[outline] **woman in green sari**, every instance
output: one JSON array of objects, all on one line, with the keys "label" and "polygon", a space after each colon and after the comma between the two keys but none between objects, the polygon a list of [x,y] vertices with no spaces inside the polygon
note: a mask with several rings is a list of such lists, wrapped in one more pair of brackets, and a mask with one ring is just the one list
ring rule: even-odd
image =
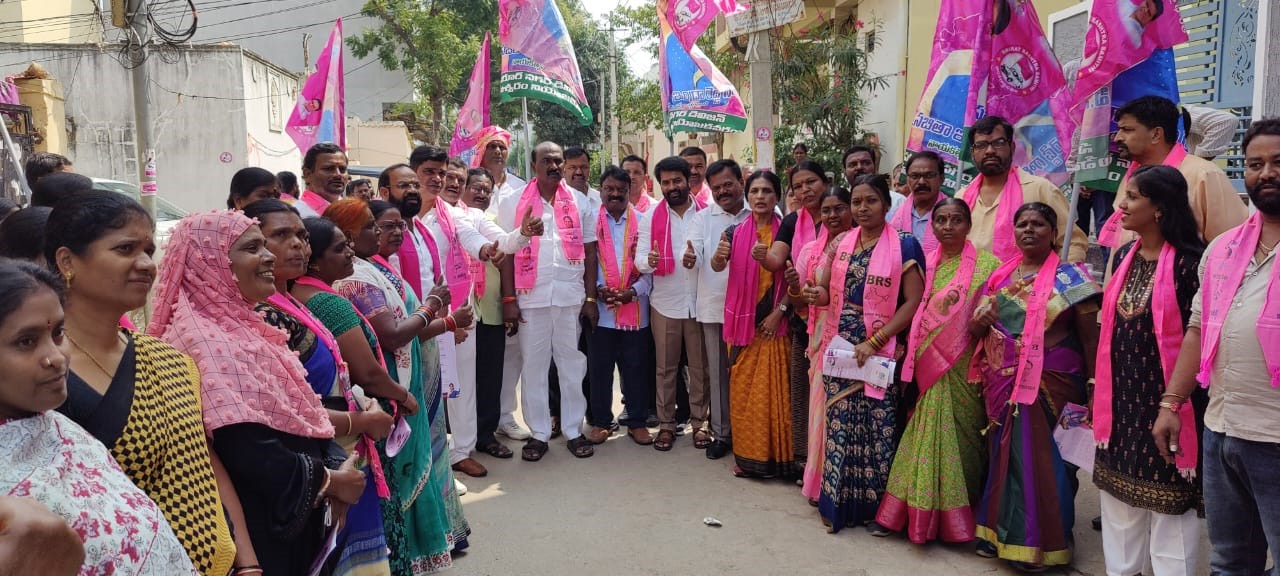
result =
[{"label": "woman in green sari", "polygon": [[967,239],[971,224],[971,214],[966,202],[946,198],[935,207],[930,222],[939,246],[927,254],[925,296],[913,320],[901,379],[916,382],[921,394],[899,446],[875,521],[894,532],[906,528],[909,540],[920,545],[936,538],[948,542],[967,542],[975,539],[975,521],[972,506],[981,495],[985,471],[982,431],[987,422],[980,394],[982,384],[969,381],[968,372],[976,340],[967,332],[967,323],[985,282],[1001,263],[989,252],[977,250]]}]

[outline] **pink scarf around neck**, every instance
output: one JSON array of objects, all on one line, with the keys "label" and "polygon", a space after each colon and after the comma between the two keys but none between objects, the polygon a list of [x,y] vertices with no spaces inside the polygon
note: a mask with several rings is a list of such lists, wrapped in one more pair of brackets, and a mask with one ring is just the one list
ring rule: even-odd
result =
[{"label": "pink scarf around neck", "polygon": [[[916,380],[921,396],[948,371],[952,368],[972,342],[967,330],[967,321],[974,307],[975,299],[970,297],[970,288],[977,265],[977,251],[973,244],[966,240],[957,270],[949,282],[939,290],[933,290],[937,270],[942,262],[942,252],[940,246],[927,253],[925,287],[926,293],[916,313],[910,330],[902,375],[902,381]],[[922,348],[923,342],[937,330],[936,335],[929,345]]]},{"label": "pink scarf around neck", "polygon": [[[1027,297],[1024,325],[1022,332],[1015,386],[1011,401],[1025,406],[1037,402],[1044,362],[1044,341],[1046,326],[1048,302],[1053,294],[1057,270],[1060,260],[1056,252],[1051,251],[1036,273],[1031,292]],[[1020,256],[1006,261],[993,273],[987,284],[988,293],[994,295],[1005,281],[1010,279],[1023,261]]]},{"label": "pink scarf around neck", "polygon": [[[665,199],[659,202],[653,215],[652,232],[652,245],[651,249],[659,254],[659,262],[653,273],[654,276],[665,276],[675,272],[675,255],[671,236],[670,213],[671,212]],[[694,213],[689,213],[688,209],[683,217],[687,221],[697,212],[705,208],[706,204],[701,202],[697,198],[693,198],[690,208]]]},{"label": "pink scarf around neck", "polygon": [[[863,296],[863,318],[866,335],[868,339],[889,322],[896,313],[903,271],[901,243],[896,229],[890,224],[886,223],[872,252],[865,276]],[[855,227],[848,232],[837,248],[829,279],[830,309],[824,328],[823,340],[830,342],[838,332],[839,320],[843,310],[846,281],[851,261],[858,250],[862,227]],[[887,338],[885,344],[876,354],[892,358],[896,349],[896,338]]]},{"label": "pink scarf around neck", "polygon": [[[1140,241],[1133,245],[1106,286],[1100,311],[1101,329],[1098,350],[1092,419],[1094,437],[1100,447],[1106,447],[1111,436],[1113,421],[1112,409],[1114,384],[1110,350],[1116,323],[1117,305],[1124,288],[1130,267],[1141,246]],[[1162,372],[1167,383],[1171,377],[1184,335],[1182,319],[1177,300],[1174,269],[1177,255],[1172,245],[1166,243],[1161,249],[1148,305],[1152,314]],[[1183,402],[1179,415],[1182,421],[1179,443],[1183,448],[1176,456],[1177,466],[1184,473],[1195,471],[1198,445],[1193,408],[1190,402]]]},{"label": "pink scarf around neck", "polygon": [[326,208],[330,205],[329,201],[319,194],[306,189],[300,196],[299,200],[316,212],[318,214],[323,214]]},{"label": "pink scarf around neck", "polygon": [[[582,264],[585,260],[585,247],[578,208],[573,194],[562,179],[558,186],[554,200],[552,225],[557,227],[562,249],[566,258],[570,264]],[[515,284],[518,293],[528,294],[535,288],[537,281],[541,236],[530,237],[530,244],[515,254]],[[529,215],[541,218],[543,214],[543,200],[539,191],[537,178],[529,181],[518,202],[516,226],[521,226],[524,218]]]},{"label": "pink scarf around neck", "polygon": [[648,193],[641,193],[640,200],[634,203],[635,208],[642,212],[647,213],[654,202]]},{"label": "pink scarf around neck", "polygon": [[713,196],[708,184],[704,181],[694,197],[695,201],[699,204],[699,209],[708,205],[713,201]]},{"label": "pink scarf around neck", "polygon": [[[639,276],[635,266],[635,257],[638,240],[638,222],[639,212],[633,207],[628,205],[625,212],[624,242],[621,259],[615,259],[616,252],[609,222],[610,216],[605,208],[601,207],[596,223],[599,246],[599,263],[605,274],[605,282],[608,287],[620,291],[629,288]],[[619,305],[615,311],[616,326],[621,330],[638,330],[640,326],[640,305],[638,298],[628,303]]]},{"label": "pink scarf around neck", "polygon": [[[423,291],[421,279],[421,260],[412,237],[413,232],[411,229],[407,234],[397,254],[400,268],[400,274],[413,290],[420,301],[424,299],[426,295]],[[423,240],[430,254],[433,276],[438,284],[442,278],[441,273],[441,260],[435,239],[425,225],[417,217],[411,218],[411,224]]]},{"label": "pink scarf around neck", "polygon": [[[1098,243],[1102,246],[1114,249],[1120,247],[1125,241],[1126,234],[1121,225],[1122,212],[1115,210],[1098,232]],[[1175,144],[1163,161],[1162,165],[1175,168],[1179,167],[1187,155],[1187,149],[1181,144]],[[1124,185],[1132,175],[1141,165],[1136,162],[1132,162],[1121,182],[1121,188],[1117,194],[1124,194]]]},{"label": "pink scarf around neck", "polygon": [[806,208],[802,208],[796,211],[797,218],[790,248],[791,259],[794,264],[800,262],[800,254],[805,245],[816,239],[821,240],[821,244],[825,247],[828,232],[825,226],[819,225],[815,227],[815,220]]},{"label": "pink scarf around neck", "polygon": [[[1240,226],[1223,234],[1206,258],[1202,289],[1202,358],[1197,379],[1205,388],[1211,385],[1211,375],[1221,339],[1221,334],[1231,303],[1243,280],[1248,261],[1256,250],[1262,230],[1262,214],[1255,212]],[[1262,312],[1256,323],[1256,330],[1272,385],[1280,387],[1280,277],[1280,267],[1273,264]]]},{"label": "pink scarf around neck", "polygon": [[[992,251],[1002,262],[1021,258],[1021,252],[1017,247],[1014,235],[1014,213],[1022,206],[1024,197],[1018,168],[1014,167],[1009,172],[997,206],[993,230]],[[967,203],[971,210],[975,209],[980,198],[981,189],[985,179],[980,173],[963,192],[962,199]]]},{"label": "pink scarf around neck", "polygon": [[462,246],[453,217],[449,210],[450,206],[437,195],[435,206],[436,219],[442,233],[448,243],[448,249],[443,268],[446,281],[450,291],[450,310],[467,305],[472,279],[469,259]]},{"label": "pink scarf around neck", "polygon": [[[895,228],[914,234],[913,229],[913,220],[915,213],[915,208],[910,195],[908,201],[899,208],[891,221]],[[924,236],[916,239],[920,242],[922,250],[926,254],[930,254],[938,247],[938,243],[934,235],[931,222],[926,222]],[[935,204],[944,197],[939,193],[935,200]],[[932,208],[930,211],[930,218],[932,213]]]},{"label": "pink scarf around neck", "polygon": [[[762,266],[751,257],[752,248],[759,240],[757,230],[758,224],[752,215],[735,227],[732,240],[722,333],[726,342],[733,346],[748,346],[755,335],[757,301]],[[779,274],[774,273],[773,291],[775,304],[780,300],[782,293],[780,288],[786,285]],[[780,219],[774,216],[771,222],[772,236],[776,237],[780,224]],[[779,336],[783,336],[786,324],[779,325]]]}]

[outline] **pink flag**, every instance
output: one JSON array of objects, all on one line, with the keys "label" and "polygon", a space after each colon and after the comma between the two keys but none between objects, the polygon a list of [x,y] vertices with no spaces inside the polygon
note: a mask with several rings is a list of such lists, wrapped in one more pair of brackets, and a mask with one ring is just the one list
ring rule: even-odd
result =
[{"label": "pink flag", "polygon": [[1095,0],[1090,13],[1090,26],[1087,34],[1083,60],[1074,88],[1072,110],[1078,116],[1089,97],[1112,81],[1116,76],[1148,58],[1156,49],[1167,49],[1188,40],[1175,0]]},{"label": "pink flag", "polygon": [[658,8],[660,13],[665,14],[667,22],[669,22],[676,37],[687,52],[691,50],[696,41],[719,13],[732,14],[748,9],[746,5],[733,0],[659,0]]},{"label": "pink flag", "polygon": [[468,96],[459,110],[454,133],[451,141],[449,155],[463,157],[464,162],[468,161],[469,152],[474,154],[479,130],[490,123],[489,101],[490,97],[490,35],[487,31],[470,76]]},{"label": "pink flag", "polygon": [[554,0],[499,0],[499,36],[502,46],[520,54],[538,65],[541,73],[553,79],[563,82],[582,106],[587,106],[587,101],[574,48],[563,19]]},{"label": "pink flag", "polygon": [[316,69],[308,78],[299,95],[299,99],[286,125],[286,131],[303,153],[319,142],[333,142],[345,150],[344,68],[343,63],[342,22],[340,17],[335,23],[328,40],[316,63]]}]

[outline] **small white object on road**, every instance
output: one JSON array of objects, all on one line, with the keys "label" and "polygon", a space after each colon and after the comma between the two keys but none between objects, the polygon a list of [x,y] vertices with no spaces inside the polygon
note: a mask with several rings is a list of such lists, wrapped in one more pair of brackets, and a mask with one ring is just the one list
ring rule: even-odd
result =
[{"label": "small white object on road", "polygon": [[721,527],[723,526],[722,522],[717,519],[713,517],[708,516],[703,519],[704,524],[710,527]]}]

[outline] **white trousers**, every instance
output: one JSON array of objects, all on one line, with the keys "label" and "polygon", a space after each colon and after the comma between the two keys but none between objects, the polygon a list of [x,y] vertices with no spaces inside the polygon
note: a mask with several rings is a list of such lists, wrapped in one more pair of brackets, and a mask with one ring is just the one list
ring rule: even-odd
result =
[{"label": "white trousers", "polygon": [[523,383],[521,405],[524,417],[531,430],[533,438],[545,442],[549,440],[552,426],[548,395],[548,372],[553,356],[558,370],[561,394],[561,428],[566,438],[571,440],[580,436],[587,408],[587,404],[581,384],[586,373],[586,358],[577,348],[580,326],[579,321],[580,307],[553,307],[522,309],[524,323],[520,328],[520,346],[523,359],[521,375]]},{"label": "white trousers", "polygon": [[515,415],[517,404],[517,386],[523,366],[523,356],[521,351],[520,336],[524,328],[522,324],[521,331],[512,336],[507,336],[505,342],[503,364],[502,387],[500,397],[500,412],[499,427],[516,422]]},{"label": "white trousers", "polygon": [[1100,491],[1102,519],[1102,538],[1107,576],[1133,576],[1146,573],[1148,566],[1153,576],[1189,576],[1196,573],[1203,552],[1201,548],[1202,520],[1198,518],[1194,509],[1180,515],[1167,515],[1127,505],[1104,491]]},{"label": "white trousers", "polygon": [[477,442],[476,364],[476,333],[472,330],[465,341],[456,345],[456,357],[459,397],[447,399],[446,406],[450,431],[452,436],[452,444],[450,452],[450,460],[452,464],[471,457]]}]

